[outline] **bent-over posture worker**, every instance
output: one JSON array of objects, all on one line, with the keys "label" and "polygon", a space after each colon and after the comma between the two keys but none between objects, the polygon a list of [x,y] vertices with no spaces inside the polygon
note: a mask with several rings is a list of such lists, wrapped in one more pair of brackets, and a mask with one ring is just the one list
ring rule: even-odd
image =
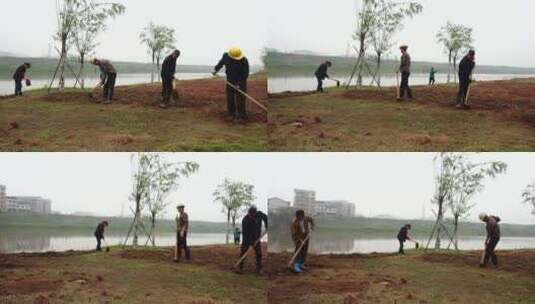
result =
[{"label": "bent-over posture worker", "polygon": [[409,233],[410,228],[411,230],[411,225],[409,224],[405,224],[400,230],[397,236],[397,238],[399,242],[399,248],[398,253],[400,254],[404,254],[404,242],[408,240],[410,240]]},{"label": "bent-over posture worker", "polygon": [[104,59],[100,59],[94,58],[91,62],[93,65],[98,66],[101,72],[100,77],[101,81],[100,84],[103,88],[103,94],[104,102],[102,103],[108,104],[112,103],[115,85],[117,74],[116,70],[112,64],[108,60]]},{"label": "bent-over posture worker", "polygon": [[301,250],[297,256],[294,263],[293,268],[294,272],[300,272],[308,268],[304,265],[306,261],[308,253],[309,241],[307,238],[312,230],[314,229],[314,220],[310,217],[305,215],[304,210],[297,210],[291,226],[292,239],[294,243],[295,247],[294,253],[296,253],[304,242],[305,242]]},{"label": "bent-over posture worker", "polygon": [[429,77],[429,85],[434,85],[435,83],[435,77],[436,71],[434,67],[431,67]]},{"label": "bent-over posture worker", "polygon": [[168,56],[167,56],[163,62],[161,71],[162,83],[162,101],[160,104],[160,108],[167,108],[172,97],[173,86],[173,82],[175,78],[177,60],[181,54],[179,50],[175,50]]},{"label": "bent-over posture worker", "polygon": [[186,259],[188,262],[191,258],[189,249],[187,245],[187,235],[189,227],[189,219],[188,214],[184,211],[185,207],[183,204],[177,206],[178,214],[176,218],[176,226],[177,230],[176,241],[175,255],[174,260],[175,262],[179,262],[182,256],[182,250],[184,250]]},{"label": "bent-over posture worker", "polygon": [[457,103],[456,107],[460,109],[466,109],[470,107],[466,103],[467,96],[469,87],[472,81],[472,74],[475,67],[475,50],[470,50],[467,55],[464,56],[459,65],[459,69],[458,73],[459,79],[459,91],[457,97]]},{"label": "bent-over posture worker", "polygon": [[317,81],[317,90],[315,91],[322,93],[324,92],[323,87],[323,82],[326,78],[330,78],[328,74],[327,75],[328,70],[332,65],[333,64],[329,61],[325,61],[324,63],[320,64],[320,65],[315,72],[315,74]]},{"label": "bent-over posture worker", "polygon": [[[235,47],[230,49],[227,53],[224,53],[219,63],[215,66],[213,74],[215,76],[224,66],[225,69],[227,81],[247,94],[247,80],[249,76],[249,64],[247,59],[240,48]],[[227,107],[228,113],[233,119],[247,120],[248,118],[246,106],[246,97],[242,94],[227,84],[226,89]]]},{"label": "bent-over posture worker", "polygon": [[398,72],[401,73],[401,82],[399,91],[400,93],[398,101],[403,101],[406,94],[410,101],[413,99],[412,91],[409,85],[409,79],[411,71],[411,58],[408,52],[407,53],[408,47],[407,45],[403,45],[399,47],[402,54],[400,66]]},{"label": "bent-over posture worker", "polygon": [[486,223],[486,227],[487,235],[485,242],[485,250],[484,257],[482,263],[479,267],[485,267],[488,263],[489,259],[491,259],[493,264],[498,267],[498,261],[497,257],[495,253],[495,249],[500,239],[500,230],[499,223],[501,220],[498,216],[488,215],[485,213],[481,213],[479,216],[480,220]]},{"label": "bent-over posture worker", "polygon": [[107,221],[102,221],[102,222],[98,224],[96,229],[94,233],[94,235],[96,238],[97,242],[96,251],[101,251],[101,240],[104,239],[104,233],[109,224]]},{"label": "bent-over posture worker", "polygon": [[[15,82],[15,96],[22,96],[22,88],[23,86],[22,81],[27,78],[26,77],[26,71],[31,68],[31,64],[29,63],[24,63],[17,68],[13,76],[13,78]],[[29,83],[29,80],[26,82]]]},{"label": "bent-over posture worker", "polygon": [[[266,214],[261,211],[257,210],[256,206],[251,206],[248,211],[247,215],[243,218],[242,223],[242,243],[240,253],[240,258],[247,252],[250,246],[254,246],[256,266],[256,274],[262,274],[262,254],[261,243],[260,239],[262,235],[262,222],[266,230],[268,229],[268,218]],[[244,258],[239,265],[238,273],[243,273]]]}]

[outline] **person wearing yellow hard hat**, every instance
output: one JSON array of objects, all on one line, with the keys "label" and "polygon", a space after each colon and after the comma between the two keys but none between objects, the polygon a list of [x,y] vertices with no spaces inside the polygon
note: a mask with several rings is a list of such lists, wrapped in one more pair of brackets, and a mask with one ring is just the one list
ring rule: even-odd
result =
[{"label": "person wearing yellow hard hat", "polygon": [[[221,59],[214,69],[213,75],[216,76],[219,71],[224,67],[225,67],[227,82],[238,88],[244,92],[247,92],[247,80],[249,76],[249,64],[247,58],[243,55],[243,51],[237,47],[232,47],[228,52],[224,53]],[[226,89],[227,104],[228,114],[234,119],[239,119],[244,121],[248,119],[245,96],[227,84]]]}]

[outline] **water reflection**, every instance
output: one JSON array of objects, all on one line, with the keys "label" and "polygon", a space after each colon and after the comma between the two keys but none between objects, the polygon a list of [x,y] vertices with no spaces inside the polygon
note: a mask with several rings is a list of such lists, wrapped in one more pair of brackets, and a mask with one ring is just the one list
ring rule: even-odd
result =
[{"label": "water reflection", "polygon": [[[314,76],[282,77],[269,77],[268,82],[268,89],[269,93],[278,93],[288,91],[311,91],[316,89],[317,82]],[[482,81],[501,80],[505,80],[517,78],[522,78],[535,77],[535,75],[505,74],[478,74],[474,76],[476,80]],[[428,74],[412,74],[410,81],[412,85],[421,85],[428,84]],[[383,86],[396,86],[396,79],[395,75],[390,75],[381,77],[381,82]],[[436,83],[438,84],[447,82],[447,74],[436,74]],[[335,75],[334,77],[338,79],[343,83],[349,78],[349,75]],[[327,79],[324,82],[324,87],[332,87],[336,86],[336,83]],[[363,85],[371,85],[372,77],[363,77]]]}]

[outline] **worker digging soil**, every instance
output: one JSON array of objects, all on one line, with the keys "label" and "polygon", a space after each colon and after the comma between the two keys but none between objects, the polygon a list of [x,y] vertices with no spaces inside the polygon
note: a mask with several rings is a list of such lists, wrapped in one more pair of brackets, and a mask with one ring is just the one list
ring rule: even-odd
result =
[{"label": "worker digging soil", "polygon": [[255,272],[259,275],[263,275],[262,266],[262,250],[261,246],[262,230],[262,224],[263,222],[266,232],[268,228],[268,218],[266,214],[258,210],[255,206],[251,206],[248,211],[247,215],[242,219],[242,242],[240,252],[240,259],[238,265],[238,269],[235,273],[243,274],[244,261],[251,247],[252,247],[255,253],[255,257],[256,267]]},{"label": "worker digging soil", "polygon": [[[175,80],[175,76],[177,60],[182,53],[178,50],[174,50],[173,53],[166,57],[163,62],[161,70],[162,86],[162,101],[159,106],[164,109],[168,108],[171,99],[173,98],[172,94],[173,90],[173,81]],[[177,103],[174,99],[172,103]]]},{"label": "worker digging soil", "polygon": [[109,225],[108,221],[102,221],[102,222],[98,224],[96,229],[94,233],[94,235],[96,238],[97,242],[96,251],[101,251],[101,240],[105,240],[104,235],[105,230],[108,226]]},{"label": "worker digging soil", "polygon": [[412,239],[409,236],[409,230],[411,230],[411,224],[407,224],[402,227],[401,228],[397,236],[397,238],[399,242],[399,248],[398,253],[401,254],[405,254],[404,249],[404,245],[405,241],[410,240]]},{"label": "worker digging soil", "polygon": [[318,93],[322,93],[324,92],[323,85],[323,81],[330,78],[328,74],[328,69],[332,66],[332,62],[328,61],[326,61],[321,64],[320,65],[315,72],[315,76],[317,80],[317,87],[316,92]]},{"label": "worker digging soil", "polygon": [[179,263],[182,256],[182,252],[184,249],[186,261],[191,261],[190,251],[187,244],[187,235],[189,227],[189,219],[188,215],[185,211],[185,205],[181,204],[177,206],[178,215],[176,217],[176,230],[177,228],[176,242],[174,258],[174,262]]},{"label": "worker digging soil", "polygon": [[101,72],[100,78],[101,80],[100,85],[102,88],[102,95],[104,100],[103,103],[106,104],[112,104],[113,96],[117,74],[115,67],[111,64],[109,60],[103,59],[94,58],[91,62],[93,65],[98,66]]},{"label": "worker digging soil", "polygon": [[[246,96],[242,93],[247,93],[247,82],[249,75],[249,63],[247,58],[243,54],[242,50],[237,47],[233,47],[228,52],[224,53],[221,59],[215,67],[212,74],[216,76],[219,71],[224,67],[225,67],[227,82],[226,88],[227,108],[228,114],[231,119],[237,119],[243,121],[247,121],[248,117],[246,105]],[[239,93],[238,89],[243,91]]]},{"label": "worker digging soil", "polygon": [[305,265],[308,253],[310,234],[314,227],[314,220],[310,217],[305,215],[304,210],[297,210],[294,218],[291,224],[291,236],[295,246],[294,256],[290,262],[291,269],[296,273],[299,273],[308,269]]},{"label": "worker digging soil", "polygon": [[492,215],[488,215],[485,213],[478,214],[481,221],[486,223],[486,228],[487,234],[485,242],[485,247],[483,255],[482,253],[482,258],[480,262],[480,267],[486,267],[490,258],[494,266],[498,267],[498,259],[495,253],[495,249],[500,239],[500,231],[499,222],[502,220],[497,216]]},{"label": "worker digging soil", "polygon": [[466,56],[462,59],[459,65],[459,70],[458,74],[459,78],[459,91],[457,97],[457,103],[456,108],[461,109],[468,109],[470,108],[467,103],[468,94],[472,81],[472,74],[475,67],[475,50],[470,50]]},{"label": "worker digging soil", "polygon": [[22,89],[23,85],[21,81],[26,80],[26,85],[29,86],[31,85],[31,82],[29,78],[26,78],[26,74],[27,70],[31,68],[31,64],[26,62],[18,67],[15,72],[13,76],[13,78],[15,82],[15,96],[22,96]]}]

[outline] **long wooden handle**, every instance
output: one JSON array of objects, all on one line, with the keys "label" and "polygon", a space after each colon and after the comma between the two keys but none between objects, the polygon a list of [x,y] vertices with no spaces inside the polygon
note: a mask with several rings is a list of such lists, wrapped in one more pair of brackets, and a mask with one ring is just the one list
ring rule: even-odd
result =
[{"label": "long wooden handle", "polygon": [[487,246],[486,242],[485,241],[484,248],[484,249],[481,256],[480,263],[481,265],[484,264],[484,259],[486,254]]},{"label": "long wooden handle", "polygon": [[295,261],[295,260],[304,247],[305,243],[306,244],[310,237],[310,232],[303,241],[298,249],[292,257],[289,263],[288,262],[288,267],[291,268]]},{"label": "long wooden handle", "polygon": [[400,93],[400,87],[399,76],[399,72],[396,72],[396,76],[397,90],[397,97],[398,99],[401,98]]},{"label": "long wooden handle", "polygon": [[267,231],[265,231],[254,243],[253,245],[249,247],[247,251],[241,256],[239,260],[235,263],[234,268],[238,267],[239,265],[250,253],[262,239],[267,233]]},{"label": "long wooden handle", "polygon": [[226,81],[227,85],[229,85],[229,86],[243,95],[259,107],[267,113],[268,111],[267,107],[264,106],[264,105],[254,98],[228,81]]}]

